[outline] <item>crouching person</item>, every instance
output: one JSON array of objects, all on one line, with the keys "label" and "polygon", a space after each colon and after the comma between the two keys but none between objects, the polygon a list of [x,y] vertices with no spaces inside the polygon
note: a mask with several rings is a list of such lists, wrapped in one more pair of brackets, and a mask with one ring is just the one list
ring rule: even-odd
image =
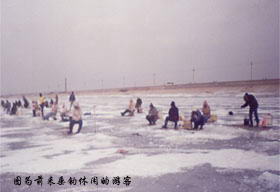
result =
[{"label": "crouching person", "polygon": [[[195,110],[197,111],[192,111],[191,118],[192,128],[194,129],[198,129],[199,125],[201,130],[202,128],[203,130],[203,126],[205,122],[205,118],[204,117],[199,110]],[[194,123],[194,127],[193,125]]]},{"label": "crouching person", "polygon": [[154,107],[152,103],[151,102],[150,107],[149,113],[146,117],[146,119],[149,121],[149,125],[155,125],[157,120],[159,119],[158,112],[158,110]]},{"label": "crouching person", "polygon": [[73,128],[75,124],[78,124],[79,126],[77,133],[79,133],[81,130],[83,122],[82,119],[82,112],[80,107],[78,103],[76,103],[75,102],[73,111],[70,117],[69,129],[70,129],[68,133],[68,134],[72,134],[73,132]]},{"label": "crouching person", "polygon": [[58,105],[57,104],[53,104],[52,107],[51,112],[47,113],[45,117],[44,115],[44,120],[50,120],[48,119],[52,117],[55,121],[57,119],[56,116],[58,109]]},{"label": "crouching person", "polygon": [[63,102],[63,104],[60,112],[61,120],[62,122],[66,122],[70,120],[69,114],[69,110],[68,112],[67,108]]},{"label": "crouching person", "polygon": [[176,108],[175,103],[173,100],[171,103],[171,107],[169,111],[169,116],[166,117],[165,122],[165,123],[162,128],[167,128],[168,121],[171,121],[175,123],[174,128],[177,129],[177,124],[179,120],[179,111],[177,107]]},{"label": "crouching person", "polygon": [[129,116],[133,116],[135,111],[135,106],[133,100],[131,99],[129,103],[128,109],[127,109],[122,113],[120,114],[123,116],[127,113],[129,113]]}]

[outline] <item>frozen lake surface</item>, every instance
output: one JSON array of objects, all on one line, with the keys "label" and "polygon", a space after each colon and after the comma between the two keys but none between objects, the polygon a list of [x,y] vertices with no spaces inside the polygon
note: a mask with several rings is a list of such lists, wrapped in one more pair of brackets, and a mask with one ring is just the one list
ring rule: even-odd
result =
[{"label": "frozen lake surface", "polygon": [[[259,129],[247,130],[232,125],[242,124],[249,109],[239,109],[243,102],[243,93],[219,93],[194,95],[188,94],[119,95],[77,96],[83,112],[90,112],[94,115],[83,117],[84,125],[80,134],[67,136],[68,124],[53,120],[45,121],[38,117],[33,118],[31,109],[21,109],[21,114],[17,116],[5,115],[1,109],[0,133],[1,149],[1,191],[121,191],[193,191],[226,191],[230,192],[243,191],[279,191],[280,170],[279,166],[280,152],[279,148],[280,136],[279,132],[280,118],[279,97],[271,93],[255,93],[259,103],[259,117],[270,112],[273,116],[273,127],[269,129]],[[203,131],[175,130],[170,122],[168,130],[160,129],[163,124],[163,119],[159,120],[155,126],[149,126],[145,118],[151,102],[160,110],[162,117],[166,117],[170,102],[174,100],[182,116],[189,118],[191,111],[200,107],[206,98],[212,110],[212,114],[218,115],[218,121],[214,123],[205,125]],[[129,117],[121,117],[120,113],[126,108],[131,97],[135,101],[137,97],[142,97],[144,113]],[[80,178],[86,176],[88,184],[71,186],[67,181],[70,177]],[[63,176],[67,182],[63,185],[48,185],[47,180],[51,175],[54,179],[54,183],[58,182],[59,177]],[[44,176],[43,185],[39,187],[34,180],[40,175]],[[22,177],[22,182],[20,186],[14,185],[14,179],[17,175]],[[112,179],[118,175],[121,179],[121,185],[112,184]],[[127,176],[131,177],[131,182],[129,186],[123,185],[123,178]],[[29,186],[25,184],[25,179],[28,175],[33,180],[33,184]],[[99,180],[98,186],[90,183],[92,177],[97,176]],[[101,177],[109,177],[109,185],[101,184]],[[68,104],[68,97],[62,96],[60,100],[60,105],[64,102]],[[228,111],[233,111],[235,116],[229,116]]]}]

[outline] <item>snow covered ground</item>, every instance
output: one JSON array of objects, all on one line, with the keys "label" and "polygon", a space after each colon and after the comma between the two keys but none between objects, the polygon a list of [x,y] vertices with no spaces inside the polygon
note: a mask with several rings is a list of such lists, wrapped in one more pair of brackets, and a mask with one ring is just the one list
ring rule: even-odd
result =
[{"label": "snow covered ground", "polygon": [[[84,113],[91,112],[92,116],[84,116],[84,125],[80,134],[67,136],[68,124],[52,120],[43,122],[40,117],[32,118],[31,109],[22,109],[19,116],[6,115],[1,111],[0,131],[1,151],[1,175],[0,179],[1,191],[121,191],[226,191],[230,192],[243,191],[279,191],[280,167],[279,168],[280,151],[279,147],[280,137],[279,131],[280,119],[279,97],[271,93],[255,93],[260,105],[259,112],[261,118],[267,113],[271,113],[273,117],[273,128],[267,129],[246,130],[233,125],[242,124],[244,117],[248,114],[248,109],[239,109],[243,102],[243,93],[219,93],[213,94],[202,94],[198,95],[186,94],[112,95],[81,95],[77,97]],[[214,123],[205,125],[203,131],[175,130],[170,122],[168,130],[160,129],[163,123],[163,119],[159,120],[155,126],[149,126],[145,118],[151,101],[160,111],[164,118],[167,114],[170,102],[175,101],[181,115],[189,118],[191,111],[200,107],[206,98],[214,114],[218,115],[218,121]],[[120,113],[127,107],[130,98],[142,97],[144,113],[129,117],[121,117]],[[79,182],[74,186],[67,183],[61,186],[57,184],[51,186],[46,183],[49,176],[53,176],[55,184],[62,175],[67,182],[68,178],[73,177],[80,178],[85,176],[89,183],[81,186]],[[34,180],[40,175],[44,176],[43,185],[39,187]],[[14,179],[17,175],[22,177],[22,185],[14,185]],[[114,185],[111,179],[118,176],[121,178],[121,185]],[[109,185],[101,184],[101,178],[108,176],[110,180]],[[90,183],[92,177],[98,176],[99,182],[98,186]],[[25,179],[29,175],[34,183],[30,186],[25,184]],[[132,177],[130,185],[126,186],[123,182],[126,176]],[[68,97],[60,97],[60,104],[67,103]],[[235,116],[229,116],[228,111],[233,111]]]}]

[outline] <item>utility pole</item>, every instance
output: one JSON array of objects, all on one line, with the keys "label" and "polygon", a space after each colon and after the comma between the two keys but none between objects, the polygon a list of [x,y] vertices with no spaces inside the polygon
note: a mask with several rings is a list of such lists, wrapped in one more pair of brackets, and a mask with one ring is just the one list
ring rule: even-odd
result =
[{"label": "utility pole", "polygon": [[193,73],[193,84],[195,80],[195,68],[192,69]]},{"label": "utility pole", "polygon": [[123,76],[123,87],[125,87],[125,76]]},{"label": "utility pole", "polygon": [[65,78],[65,92],[67,92],[67,78]]},{"label": "utility pole", "polygon": [[253,62],[250,63],[251,69],[251,80],[253,80]]},{"label": "utility pole", "polygon": [[103,78],[101,81],[101,88],[103,91]]},{"label": "utility pole", "polygon": [[156,83],[156,75],[157,74],[153,73],[153,83],[154,87]]}]

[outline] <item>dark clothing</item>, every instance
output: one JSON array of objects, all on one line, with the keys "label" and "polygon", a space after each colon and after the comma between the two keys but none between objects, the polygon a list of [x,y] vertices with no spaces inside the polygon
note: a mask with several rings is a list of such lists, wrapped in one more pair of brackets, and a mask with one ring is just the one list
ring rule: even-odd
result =
[{"label": "dark clothing", "polygon": [[15,101],[15,104],[14,102],[11,110],[10,115],[16,115],[17,111],[17,104]]},{"label": "dark clothing", "polygon": [[24,97],[23,96],[24,105],[23,103],[24,108],[28,108],[29,107],[29,103],[27,99]]},{"label": "dark clothing", "polygon": [[33,117],[36,117],[36,110],[34,109],[32,110],[33,114]]},{"label": "dark clothing", "polygon": [[258,103],[256,99],[253,95],[247,94],[249,95],[244,96],[244,98],[245,104],[241,106],[243,108],[247,107],[249,105],[250,108],[253,109],[257,109],[258,107]]},{"label": "dark clothing", "polygon": [[178,121],[179,119],[179,111],[177,107],[176,106],[172,106],[169,111],[169,117],[170,121]]},{"label": "dark clothing", "polygon": [[58,104],[58,95],[56,95],[55,100],[55,104]]},{"label": "dark clothing", "polygon": [[250,108],[249,111],[250,126],[253,126],[253,114],[254,114],[256,122],[257,122],[257,127],[259,125],[259,121],[257,109],[258,108],[254,109]]},{"label": "dark clothing", "polygon": [[69,96],[69,100],[72,104],[75,100],[75,96],[74,93],[71,93],[70,98]]},{"label": "dark clothing", "polygon": [[44,108],[45,104],[43,103],[41,104],[40,105],[40,106],[42,118],[44,118]]},{"label": "dark clothing", "polygon": [[120,114],[123,116],[127,113],[129,113],[130,116],[133,116],[134,114],[134,112],[128,109],[127,109],[122,113]]},{"label": "dark clothing", "polygon": [[138,108],[136,107],[141,107],[142,103],[142,101],[139,97],[136,102],[136,103],[135,107]]},{"label": "dark clothing", "polygon": [[165,124],[164,124],[163,128],[167,128],[168,121],[171,121],[175,123],[174,128],[176,129],[177,128],[177,124],[178,120],[177,121],[173,119],[170,118],[170,116],[167,116],[165,120]]},{"label": "dark clothing", "polygon": [[257,111],[258,107],[258,103],[256,99],[253,95],[247,94],[245,94],[244,98],[245,104],[241,106],[241,108],[245,108],[245,107],[249,106],[249,112],[250,126],[253,126],[253,119],[252,117],[254,112],[255,119],[257,123],[257,127],[259,123],[258,113]]},{"label": "dark clothing", "polygon": [[141,113],[141,109],[142,101],[139,97],[136,102],[135,108],[136,108],[138,113]]},{"label": "dark clothing", "polygon": [[166,117],[164,126],[163,127],[163,128],[167,128],[168,121],[171,121],[175,123],[174,127],[176,130],[177,126],[177,122],[179,121],[179,111],[177,107],[176,108],[175,103],[172,102],[171,105],[171,107],[169,111],[169,116]]},{"label": "dark clothing", "polygon": [[78,134],[81,130],[83,122],[81,121],[83,120],[76,121],[71,119],[70,122],[69,127],[70,129],[69,134],[72,134],[73,132],[72,133],[73,129],[73,128],[75,124],[79,124],[79,127],[77,132]]},{"label": "dark clothing", "polygon": [[198,109],[197,111],[193,111],[191,117],[191,122],[194,123],[194,129],[198,129],[199,125],[201,130],[202,128],[203,130],[203,126],[205,122],[205,118],[204,117]]}]

